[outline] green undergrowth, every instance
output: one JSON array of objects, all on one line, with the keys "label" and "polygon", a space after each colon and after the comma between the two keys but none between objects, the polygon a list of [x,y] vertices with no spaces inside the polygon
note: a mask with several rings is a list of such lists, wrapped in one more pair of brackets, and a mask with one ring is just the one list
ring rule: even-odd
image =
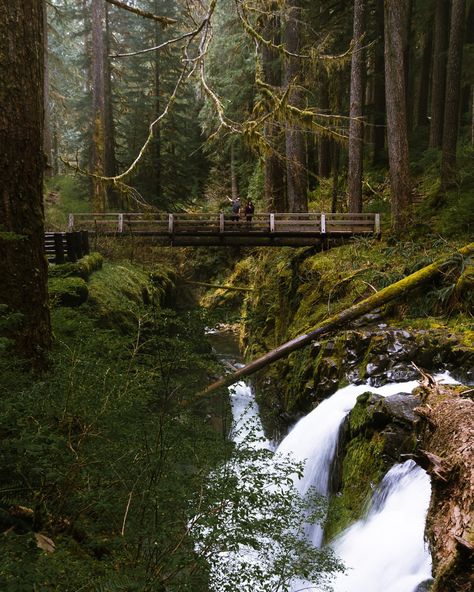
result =
[{"label": "green undergrowth", "polygon": [[44,190],[45,218],[45,228],[48,230],[66,230],[68,223],[68,213],[79,213],[91,211],[91,205],[89,199],[89,191],[88,180],[79,176],[67,175],[60,175],[47,180]]},{"label": "green undergrowth", "polygon": [[192,542],[186,535],[188,521],[202,499],[192,502],[206,475],[227,452],[228,445],[223,434],[228,414],[227,404],[221,400],[210,407],[205,402],[193,403],[195,393],[209,381],[209,375],[217,370],[203,335],[204,320],[198,312],[177,313],[161,306],[173,280],[165,269],[146,270],[129,264],[106,264],[86,281],[78,277],[52,278],[51,282],[81,281],[88,287],[89,299],[78,307],[57,306],[51,310],[55,340],[50,370],[40,377],[23,373],[7,350],[0,354],[0,525],[2,548],[0,559],[0,589],[6,592],[35,591],[165,591],[206,590],[206,570],[203,559],[195,555]]}]

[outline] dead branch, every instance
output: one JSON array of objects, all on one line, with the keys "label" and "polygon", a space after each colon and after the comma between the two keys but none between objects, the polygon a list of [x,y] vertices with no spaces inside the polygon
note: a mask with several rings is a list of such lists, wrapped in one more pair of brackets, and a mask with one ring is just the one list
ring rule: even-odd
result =
[{"label": "dead branch", "polygon": [[150,19],[160,23],[164,27],[175,24],[178,22],[177,20],[172,18],[156,15],[150,12],[144,11],[139,9],[135,7],[130,6],[124,2],[117,0],[105,0],[109,3],[117,7],[135,14],[144,18]]}]

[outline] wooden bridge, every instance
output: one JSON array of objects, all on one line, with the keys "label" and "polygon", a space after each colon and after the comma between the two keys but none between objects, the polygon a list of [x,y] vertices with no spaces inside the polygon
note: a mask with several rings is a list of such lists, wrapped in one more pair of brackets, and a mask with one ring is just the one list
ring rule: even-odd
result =
[{"label": "wooden bridge", "polygon": [[324,213],[255,213],[250,221],[244,216],[236,220],[232,214],[216,213],[154,213],[78,213],[69,215],[69,232],[82,230],[86,230],[97,235],[145,237],[157,244],[172,246],[220,246],[231,245],[254,246],[306,246],[328,241],[341,242],[353,236],[378,236],[380,232],[380,214],[368,213],[360,214]]}]

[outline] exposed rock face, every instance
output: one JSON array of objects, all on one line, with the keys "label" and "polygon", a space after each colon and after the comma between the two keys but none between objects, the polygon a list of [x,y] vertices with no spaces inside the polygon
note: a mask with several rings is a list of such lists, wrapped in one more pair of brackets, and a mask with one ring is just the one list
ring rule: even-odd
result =
[{"label": "exposed rock face", "polygon": [[387,471],[394,463],[402,461],[413,454],[416,447],[414,424],[420,420],[413,410],[422,402],[419,397],[403,393],[396,394],[386,397],[368,392],[359,396],[356,404],[347,419],[340,436],[338,460],[332,471],[331,489],[334,494],[331,500],[325,532],[327,539],[331,539],[352,522],[360,517],[376,486]]},{"label": "exposed rock face", "polygon": [[413,333],[403,330],[380,326],[370,329],[346,331],[334,338],[315,343],[300,352],[295,352],[284,362],[278,364],[267,371],[264,379],[257,382],[259,401],[263,415],[272,416],[267,425],[273,436],[313,408],[322,400],[334,393],[339,387],[351,382],[357,384],[365,382],[377,387],[386,383],[417,379],[419,375],[413,364],[430,372],[450,371],[455,378],[467,383],[474,382],[474,349],[460,345],[455,336],[437,331],[419,331]]},{"label": "exposed rock face", "polygon": [[432,495],[427,521],[427,531],[433,558],[433,574],[435,578],[433,592],[471,592],[474,588],[474,409],[474,401],[460,397],[451,389],[438,387],[425,390],[426,405],[417,411],[422,418],[420,437],[421,461],[432,477]]}]

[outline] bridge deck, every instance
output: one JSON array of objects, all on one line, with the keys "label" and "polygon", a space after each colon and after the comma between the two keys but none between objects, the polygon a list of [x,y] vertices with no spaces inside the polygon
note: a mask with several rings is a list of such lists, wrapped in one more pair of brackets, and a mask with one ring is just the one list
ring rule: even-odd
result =
[{"label": "bridge deck", "polygon": [[360,214],[320,213],[265,213],[253,214],[251,221],[242,216],[236,221],[231,214],[202,212],[204,213],[84,213],[69,215],[69,231],[86,230],[93,233],[118,236],[141,236],[159,244],[180,246],[193,245],[230,245],[235,244],[253,246],[301,246],[314,244],[323,239],[342,239],[357,235],[380,235],[380,215],[371,213]]}]

